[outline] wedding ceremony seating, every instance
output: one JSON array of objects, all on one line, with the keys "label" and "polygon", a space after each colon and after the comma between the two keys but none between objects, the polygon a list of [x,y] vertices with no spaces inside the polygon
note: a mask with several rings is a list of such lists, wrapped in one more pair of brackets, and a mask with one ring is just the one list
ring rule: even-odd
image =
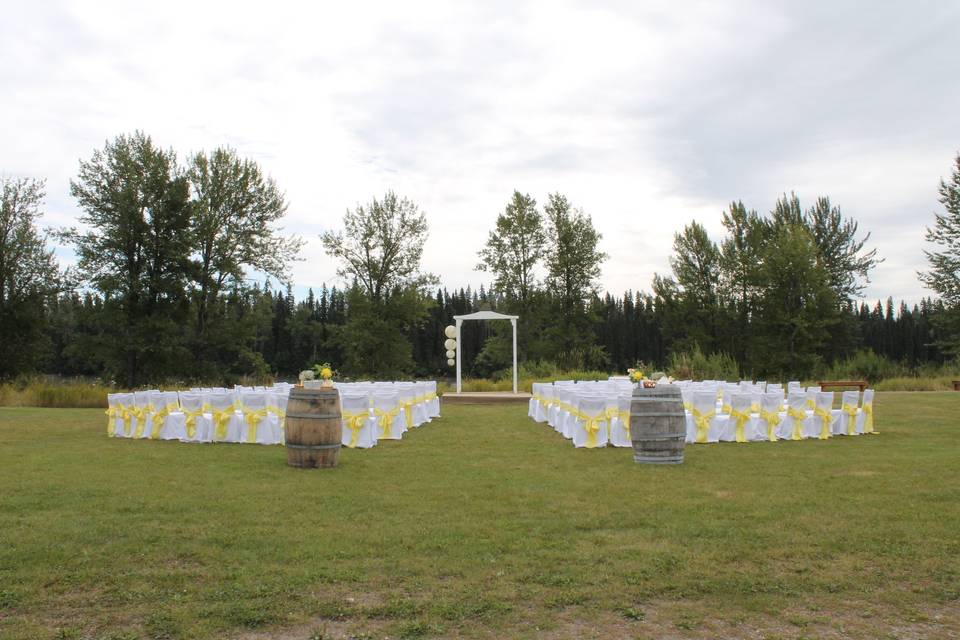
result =
[{"label": "wedding ceremony seating", "polygon": [[[240,443],[270,445],[283,444],[285,420],[290,384],[278,383],[270,387],[196,388],[180,392],[152,390],[129,393],[108,394],[107,432],[110,437],[177,441],[192,443]],[[410,382],[375,382],[333,383],[340,394],[343,426],[342,445],[351,448],[371,448],[381,439],[401,439],[406,431],[428,423],[441,415],[436,381]]]},{"label": "wedding ceremony seating", "polygon": [[[665,379],[658,383],[679,385],[686,416],[686,442],[699,444],[724,442],[745,443],[817,439],[873,433],[873,390],[842,392],[839,408],[834,408],[835,394],[817,387],[804,388],[797,380],[786,384],[744,381],[734,383],[710,380],[669,382]],[[632,447],[629,429],[631,399],[634,385],[622,377],[612,377],[605,381],[587,380],[534,383],[527,416],[538,423],[545,423],[578,448]]]}]

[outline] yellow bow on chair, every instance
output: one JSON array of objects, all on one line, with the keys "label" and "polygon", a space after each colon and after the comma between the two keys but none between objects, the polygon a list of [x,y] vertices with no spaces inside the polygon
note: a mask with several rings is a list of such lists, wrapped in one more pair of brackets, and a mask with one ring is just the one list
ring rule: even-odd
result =
[{"label": "yellow bow on chair", "polygon": [[841,409],[847,416],[847,435],[855,435],[856,431],[856,418],[858,411],[856,406],[848,403],[842,405]]},{"label": "yellow bow on chair", "polygon": [[732,406],[729,404],[723,404],[721,408],[721,413],[724,414],[728,414],[728,415],[732,413]]},{"label": "yellow bow on chair", "polygon": [[618,411],[618,415],[621,425],[629,436],[630,432],[630,411],[628,410],[626,411]]},{"label": "yellow bow on chair", "polygon": [[767,425],[767,430],[768,440],[772,442],[777,441],[776,432],[775,434],[776,428],[781,424],[781,419],[778,411],[770,411],[762,409],[760,413],[761,419],[765,420]]},{"label": "yellow bow on chair", "polygon": [[105,412],[108,418],[107,431],[108,436],[112,437],[115,435],[116,419],[122,416],[122,412],[117,406],[111,406]]},{"label": "yellow bow on chair", "polygon": [[266,416],[268,412],[266,407],[255,410],[244,410],[244,418],[248,425],[247,442],[250,443],[256,443],[257,439],[257,433],[259,424]]},{"label": "yellow bow on chair", "polygon": [[735,438],[736,442],[743,443],[747,442],[745,435],[745,425],[750,419],[751,415],[749,411],[732,410],[730,414],[730,418],[735,420]]},{"label": "yellow bow on chair", "polygon": [[359,434],[369,416],[369,412],[359,412],[355,413],[343,411],[341,415],[343,420],[347,422],[347,426],[351,431],[351,438],[348,447],[353,448],[357,447]]},{"label": "yellow bow on chair", "polygon": [[179,405],[175,403],[169,403],[162,409],[153,415],[152,419],[153,425],[151,433],[151,439],[159,439],[160,435],[160,432],[165,420],[170,414],[178,409]]},{"label": "yellow bow on chair", "polygon": [[815,402],[812,398],[807,398],[805,402],[808,409],[812,411],[816,408]]},{"label": "yellow bow on chair", "polygon": [[270,405],[266,407],[268,412],[274,414],[278,419],[278,423],[281,434],[284,430],[285,424],[285,411],[279,407],[274,405]]},{"label": "yellow bow on chair", "polygon": [[185,428],[188,439],[193,440],[196,435],[196,419],[204,414],[203,406],[199,410],[193,411],[184,408],[183,412],[185,416]]},{"label": "yellow bow on chair", "polygon": [[584,427],[587,434],[586,448],[595,448],[598,446],[597,435],[600,429],[600,425],[606,418],[605,412],[592,416],[578,412],[577,418],[584,420]]},{"label": "yellow bow on chair", "polygon": [[803,440],[802,429],[802,423],[806,420],[807,415],[805,410],[792,407],[788,407],[787,412],[788,416],[793,419],[791,440]]},{"label": "yellow bow on chair", "polygon": [[229,422],[235,412],[234,404],[230,406],[220,410],[216,410],[212,412],[214,424],[214,441],[222,441],[226,439]]},{"label": "yellow bow on chair", "polygon": [[829,439],[831,435],[830,429],[832,421],[832,414],[830,409],[825,409],[820,407],[816,407],[813,413],[821,419],[821,430],[818,438],[821,440]]},{"label": "yellow bow on chair", "polygon": [[374,409],[374,413],[378,420],[379,425],[381,429],[381,434],[380,438],[389,438],[392,425],[394,420],[400,412],[400,407],[398,406],[393,409],[386,411],[376,408]]},{"label": "yellow bow on chair", "polygon": [[141,438],[145,429],[147,416],[155,412],[155,406],[151,403],[149,403],[143,407],[134,407],[134,414],[137,419],[137,426],[134,438]]},{"label": "yellow bow on chair", "polygon": [[863,433],[868,434],[874,434],[879,433],[874,428],[874,420],[872,403],[868,404],[863,404],[862,410],[865,416]]},{"label": "yellow bow on chair", "polygon": [[411,400],[402,403],[404,410],[406,426],[408,430],[413,428],[413,409],[414,402]]},{"label": "yellow bow on chair", "polygon": [[128,405],[124,405],[120,407],[120,417],[122,418],[124,425],[124,434],[127,438],[132,436],[131,429],[131,423],[132,419],[135,415],[135,411]]},{"label": "yellow bow on chair", "polygon": [[716,410],[712,409],[702,414],[695,406],[692,412],[697,431],[695,441],[696,443],[706,443],[707,441],[710,424],[711,420],[716,416]]}]

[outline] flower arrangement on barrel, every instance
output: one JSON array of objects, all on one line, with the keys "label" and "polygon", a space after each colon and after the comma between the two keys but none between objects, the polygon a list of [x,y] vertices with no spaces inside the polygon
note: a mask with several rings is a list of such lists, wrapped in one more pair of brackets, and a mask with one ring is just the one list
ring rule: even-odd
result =
[{"label": "flower arrangement on barrel", "polygon": [[307,388],[331,388],[333,385],[332,379],[337,373],[328,362],[320,364],[316,364],[310,369],[301,371],[299,375],[300,386]]},{"label": "flower arrangement on barrel", "polygon": [[655,388],[659,382],[668,384],[673,382],[673,379],[662,372],[654,372],[649,379],[644,373],[642,363],[638,363],[634,368],[629,368],[627,372],[629,380],[635,384],[641,385],[645,388]]}]

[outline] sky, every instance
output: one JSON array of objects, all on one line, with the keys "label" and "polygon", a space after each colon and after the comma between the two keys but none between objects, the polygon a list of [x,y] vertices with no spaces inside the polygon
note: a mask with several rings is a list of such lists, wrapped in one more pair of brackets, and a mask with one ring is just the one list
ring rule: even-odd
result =
[{"label": "sky", "polygon": [[[924,265],[924,228],[933,223],[940,177],[947,177],[960,146],[960,2],[802,2],[497,2],[56,2],[10,2],[0,25],[0,174],[47,179],[46,226],[76,225],[79,211],[68,190],[80,162],[117,135],[140,129],[181,156],[226,145],[259,162],[285,192],[290,206],[282,230],[308,241],[292,273],[297,292],[337,283],[336,266],[321,248],[319,233],[340,227],[343,211],[392,190],[417,202],[431,224],[422,264],[450,289],[489,283],[489,275],[475,270],[478,252],[515,188],[545,202],[548,193],[561,192],[592,218],[610,258],[603,266],[601,287],[617,295],[628,289],[650,290],[653,273],[668,274],[673,234],[695,219],[720,240],[722,212],[734,199],[765,213],[781,194],[795,191],[805,207],[824,194],[859,224],[884,262],[874,270],[864,297],[916,301],[929,294],[915,278]],[[67,265],[74,256],[62,247],[57,253]]]}]

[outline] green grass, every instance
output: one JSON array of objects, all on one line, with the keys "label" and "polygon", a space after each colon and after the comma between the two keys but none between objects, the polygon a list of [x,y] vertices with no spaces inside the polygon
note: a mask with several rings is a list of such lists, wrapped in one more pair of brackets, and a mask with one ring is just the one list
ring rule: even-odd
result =
[{"label": "green grass", "polygon": [[0,409],[0,638],[122,638],[539,637],[898,637],[953,637],[960,627],[960,393],[887,393],[876,398],[878,436],[798,442],[689,446],[684,466],[662,468],[634,465],[628,449],[576,450],[548,427],[529,421],[521,407],[445,406],[443,418],[369,451],[344,450],[339,468],[325,472],[288,469],[282,448],[245,445],[199,445],[107,439],[102,410]]}]

